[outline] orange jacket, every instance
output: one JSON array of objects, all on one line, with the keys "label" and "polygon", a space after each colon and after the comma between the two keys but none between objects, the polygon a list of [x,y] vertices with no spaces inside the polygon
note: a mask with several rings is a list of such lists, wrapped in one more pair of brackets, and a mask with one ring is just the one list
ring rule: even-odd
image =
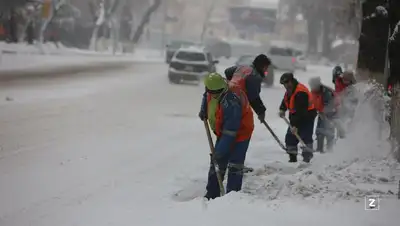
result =
[{"label": "orange jacket", "polygon": [[238,68],[237,67],[237,71],[235,71],[229,83],[230,86],[233,87],[237,87],[247,93],[246,85],[246,81],[247,77],[251,75],[253,73],[253,69],[251,67],[247,66],[242,66]]},{"label": "orange jacket", "polygon": [[308,104],[309,102],[308,110],[312,110],[315,109],[314,103],[313,102],[313,98],[311,93],[308,89],[307,87],[300,83],[298,83],[295,90],[291,96],[290,95],[290,99],[289,99],[286,91],[284,99],[286,107],[286,108],[290,111],[288,112],[292,114],[296,112],[295,105],[295,97],[298,92],[302,92],[307,93],[308,97]]},{"label": "orange jacket", "polygon": [[315,108],[318,112],[324,112],[325,108],[325,106],[331,106],[332,108],[333,109],[328,109],[328,111],[336,111],[340,104],[339,99],[336,94],[334,90],[333,90],[328,87],[323,86],[320,90],[311,92],[312,93],[313,101]]},{"label": "orange jacket", "polygon": [[[229,92],[239,97],[240,103],[242,109],[242,113],[241,118],[240,127],[238,131],[236,131],[236,141],[239,142],[247,140],[251,138],[254,128],[254,121],[253,112],[246,96],[244,92],[237,88],[231,88],[228,90],[228,94],[224,94],[229,96]],[[227,125],[223,125],[224,121],[224,116],[223,107],[220,100],[220,103],[218,104],[216,112],[215,131],[214,131],[217,137],[221,137],[224,132],[224,129],[226,129]],[[211,99],[211,95],[207,94],[207,106]],[[232,130],[228,132],[233,132]],[[229,100],[227,103],[229,104]]]}]

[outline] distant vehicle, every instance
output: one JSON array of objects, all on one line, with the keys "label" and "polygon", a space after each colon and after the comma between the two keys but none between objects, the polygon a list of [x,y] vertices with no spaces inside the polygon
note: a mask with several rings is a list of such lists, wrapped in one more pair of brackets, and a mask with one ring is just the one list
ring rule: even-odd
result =
[{"label": "distant vehicle", "polygon": [[219,61],[213,59],[212,54],[203,47],[192,46],[190,47],[183,47],[177,50],[170,61],[168,73],[168,76],[170,83],[178,84],[182,81],[200,81],[203,77],[212,72],[216,72],[216,65]]},{"label": "distant vehicle", "polygon": [[165,56],[166,56],[165,62],[168,63],[170,63],[170,61],[174,54],[178,49],[182,47],[186,47],[194,45],[196,45],[196,43],[190,41],[180,40],[175,40],[166,45],[166,52]]},{"label": "distant vehicle", "polygon": [[231,47],[228,42],[225,41],[220,39],[210,39],[205,41],[205,44],[208,50],[215,58],[225,57],[227,59],[231,57]]},{"label": "distant vehicle", "polygon": [[234,39],[230,40],[226,40],[227,43],[229,43],[231,50],[231,57],[235,57],[236,58],[240,57],[244,55],[255,55],[255,56],[259,54],[264,53],[268,50],[268,48],[259,42],[239,39]]},{"label": "distant vehicle", "polygon": [[[272,64],[268,69],[268,70],[265,74],[265,78],[263,82],[267,87],[269,87],[273,86],[274,80],[274,67]],[[239,57],[237,61],[235,63],[236,66],[245,65],[251,65],[254,59],[257,55],[244,55],[240,57]]]},{"label": "distant vehicle", "polygon": [[302,56],[302,52],[293,48],[287,47],[281,47],[271,46],[270,50],[269,51],[269,55],[271,58],[272,62],[276,67],[277,69],[294,72],[297,68],[298,69],[306,70],[306,63],[305,58],[306,57]]}]

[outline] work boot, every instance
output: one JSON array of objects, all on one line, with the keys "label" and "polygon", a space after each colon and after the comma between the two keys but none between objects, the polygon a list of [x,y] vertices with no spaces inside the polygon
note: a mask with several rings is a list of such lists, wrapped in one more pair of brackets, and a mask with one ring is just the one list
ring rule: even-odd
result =
[{"label": "work boot", "polygon": [[297,154],[289,154],[289,161],[290,163],[294,163],[297,162]]},{"label": "work boot", "polygon": [[[307,150],[307,151],[303,149],[302,153],[303,161],[303,162],[308,163],[310,162],[313,157],[313,152],[309,150]],[[307,147],[312,150],[313,146],[313,144],[306,144]]]}]

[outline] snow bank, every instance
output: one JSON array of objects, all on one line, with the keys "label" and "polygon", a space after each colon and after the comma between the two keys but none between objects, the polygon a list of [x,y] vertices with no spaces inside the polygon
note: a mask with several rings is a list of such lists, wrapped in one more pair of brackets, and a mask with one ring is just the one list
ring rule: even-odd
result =
[{"label": "snow bank", "polygon": [[[386,202],[397,198],[398,188],[400,177],[400,166],[391,156],[391,148],[386,139],[388,132],[388,125],[380,126],[375,107],[370,100],[364,97],[364,93],[371,87],[365,84],[357,84],[359,103],[354,122],[348,126],[348,133],[345,139],[338,140],[337,144],[332,152],[323,154],[316,153],[311,165],[306,168],[298,168],[298,164],[291,164],[287,162],[287,157],[265,130],[265,128],[257,128],[248,154],[247,164],[255,168],[253,173],[246,174],[242,191],[237,194],[229,194],[225,197],[212,203],[236,204],[242,200],[262,201],[268,205],[278,200],[277,207],[297,200],[299,202],[308,200],[313,202],[333,204],[349,201],[363,210],[365,197],[369,195],[376,195]],[[311,75],[320,75],[325,84],[331,84],[331,68],[319,66],[311,66],[309,71],[298,73],[297,78],[306,85]],[[182,184],[186,196],[201,196],[204,192],[206,180],[195,179],[186,186]],[[286,130],[286,126],[277,118],[273,121],[274,116],[271,112],[268,118],[271,126],[283,141]],[[283,90],[267,90],[269,96],[283,94]],[[267,99],[267,103],[271,105],[271,99]]]},{"label": "snow bank", "polygon": [[110,53],[101,53],[85,50],[62,47],[57,48],[54,44],[44,44],[45,54],[42,54],[36,46],[23,44],[14,44],[0,43],[0,75],[1,79],[22,76],[35,76],[39,75],[43,76],[55,74],[60,75],[79,72],[112,69],[128,66],[135,62],[163,62],[162,55],[160,51],[144,49],[137,49],[134,54],[119,54],[113,55]]},{"label": "snow bank", "polygon": [[[364,202],[364,198],[368,195],[377,195],[384,199],[392,199],[397,197],[400,174],[400,165],[392,158],[390,145],[387,140],[389,129],[388,125],[380,119],[382,113],[376,105],[375,100],[367,99],[363,94],[372,87],[362,83],[357,85],[358,95],[360,103],[357,109],[355,119],[348,127],[348,133],[346,138],[338,141],[332,153],[316,154],[311,166],[305,169],[299,169],[296,165],[290,164],[285,161],[270,160],[245,179],[243,192],[257,197],[257,199],[272,200],[309,199],[332,203],[342,200],[351,200],[355,202]],[[307,82],[307,77],[297,76],[303,82]]]},{"label": "snow bank", "polygon": [[134,54],[115,53],[117,54],[113,55],[111,51],[99,52],[81,49],[73,48],[68,48],[60,44],[57,46],[53,43],[47,43],[43,45],[44,55],[36,45],[30,45],[22,43],[14,44],[0,42],[0,51],[3,56],[11,54],[22,55],[39,55],[42,57],[43,55],[58,56],[82,56],[96,58],[124,57],[138,61],[149,61],[162,62],[164,58],[160,50],[146,49],[141,49],[139,48],[135,50]]}]

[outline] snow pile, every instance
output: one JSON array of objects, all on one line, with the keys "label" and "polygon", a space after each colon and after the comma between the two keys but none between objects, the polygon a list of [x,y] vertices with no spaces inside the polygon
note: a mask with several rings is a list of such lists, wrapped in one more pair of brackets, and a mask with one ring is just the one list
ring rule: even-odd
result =
[{"label": "snow pile", "polygon": [[376,100],[364,95],[366,91],[371,89],[371,85],[357,84],[360,104],[357,109],[355,119],[348,127],[348,133],[346,139],[338,140],[337,144],[332,152],[323,154],[316,153],[312,165],[306,168],[300,168],[285,161],[279,161],[273,160],[267,163],[262,167],[256,169],[254,173],[246,176],[244,185],[243,192],[264,200],[287,200],[295,198],[304,199],[313,199],[334,202],[345,199],[357,202],[364,201],[364,197],[368,195],[376,195],[387,198],[395,197],[398,192],[398,185],[400,178],[400,165],[392,158],[390,145],[386,139],[388,135],[388,125],[379,125],[383,122],[378,120],[377,115],[381,114],[376,107]]},{"label": "snow pile", "polygon": [[[162,62],[164,59],[163,54],[160,50],[148,49],[137,48],[133,54],[117,53],[114,56],[111,51],[98,52],[94,51],[74,48],[70,48],[66,47],[61,44],[57,46],[53,43],[47,43],[43,45],[44,55],[50,55],[54,57],[54,55],[61,56],[80,56],[101,58],[120,57],[128,57],[133,60],[140,61]],[[41,51],[38,46],[21,43],[15,44],[0,42],[0,51],[3,58],[8,54],[25,55],[40,55],[41,58],[43,55]]]}]

